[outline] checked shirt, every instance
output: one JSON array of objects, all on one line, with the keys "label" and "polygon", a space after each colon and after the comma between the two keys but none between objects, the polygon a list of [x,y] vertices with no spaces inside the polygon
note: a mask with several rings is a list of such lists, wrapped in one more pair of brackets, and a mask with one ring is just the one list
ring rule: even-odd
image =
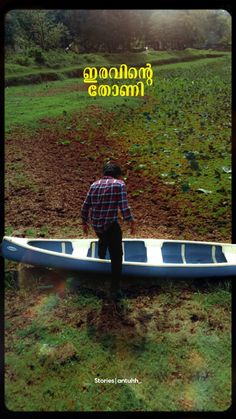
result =
[{"label": "checked shirt", "polygon": [[82,207],[81,212],[82,219],[84,223],[87,223],[90,217],[92,226],[96,232],[101,233],[105,231],[112,223],[118,221],[118,209],[120,209],[124,220],[131,221],[133,218],[130,207],[128,205],[126,187],[124,181],[108,176],[104,176],[103,178],[93,183],[88,192]]}]

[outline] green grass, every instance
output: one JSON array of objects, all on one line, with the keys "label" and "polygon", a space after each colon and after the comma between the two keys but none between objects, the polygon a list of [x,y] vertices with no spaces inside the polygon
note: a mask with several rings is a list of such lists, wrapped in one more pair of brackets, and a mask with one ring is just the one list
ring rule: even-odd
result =
[{"label": "green grass", "polygon": [[71,77],[75,73],[81,76],[84,67],[89,66],[109,66],[124,63],[128,65],[142,65],[148,62],[155,64],[164,64],[170,62],[177,62],[187,60],[192,60],[212,56],[227,55],[227,52],[210,50],[196,50],[188,48],[182,51],[154,51],[135,53],[117,53],[113,54],[105,53],[76,54],[71,52],[67,54],[62,51],[56,51],[44,52],[45,60],[45,65],[36,65],[32,58],[26,57],[26,62],[23,66],[18,63],[24,61],[22,54],[14,54],[6,58],[5,67],[5,81],[7,85],[27,84],[41,81],[46,78],[53,80],[61,79],[68,76]]},{"label": "green grass", "polygon": [[54,118],[58,116],[71,115],[72,113],[91,105],[102,106],[106,108],[112,108],[114,104],[136,104],[135,98],[128,98],[120,97],[116,98],[112,97],[107,98],[99,97],[94,98],[89,96],[87,92],[78,90],[79,86],[83,86],[83,79],[74,78],[76,79],[68,79],[61,81],[56,81],[33,85],[31,87],[25,86],[10,87],[6,89],[5,98],[5,131],[8,132],[18,125],[33,129],[36,128],[43,118]]},{"label": "green grass", "polygon": [[[117,318],[109,329],[100,329],[104,321],[101,316],[102,302],[94,295],[81,291],[76,294],[68,292],[60,299],[54,292],[35,297],[21,291],[17,293],[7,294],[6,377],[6,404],[9,410],[17,411],[192,411],[222,411],[228,408],[231,403],[231,358],[230,319],[231,293],[223,283],[211,284],[205,289],[181,282],[175,284],[166,280],[159,283],[158,293],[152,295],[150,300],[147,293],[141,297],[125,300],[127,317],[134,320],[133,328],[117,325]],[[96,378],[136,378],[142,383],[136,384],[94,384]],[[16,298],[18,313],[11,322],[11,309],[9,305]],[[21,321],[29,302],[31,316],[25,325]],[[93,323],[88,320],[91,314],[98,320]],[[198,307],[198,319],[192,317]],[[140,301],[144,302],[144,308],[139,307]],[[211,323],[214,318],[216,322],[214,329]],[[222,329],[217,327],[218,323],[223,325]]]}]

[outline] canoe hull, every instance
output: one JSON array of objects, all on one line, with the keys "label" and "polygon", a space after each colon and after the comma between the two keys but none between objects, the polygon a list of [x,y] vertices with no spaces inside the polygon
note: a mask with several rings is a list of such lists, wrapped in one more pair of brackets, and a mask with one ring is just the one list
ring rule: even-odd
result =
[{"label": "canoe hull", "polygon": [[[2,244],[2,255],[4,258],[25,264],[55,268],[73,271],[90,272],[109,274],[111,270],[111,265],[109,260],[91,259],[87,258],[81,259],[67,255],[57,254],[54,252],[45,253],[39,248],[28,249],[4,237]],[[127,276],[156,277],[190,278],[217,277],[236,276],[236,265],[230,264],[213,264],[209,266],[195,265],[191,265],[189,266],[180,264],[174,266],[170,264],[164,264],[157,266],[146,264],[123,263],[122,274]]]}]

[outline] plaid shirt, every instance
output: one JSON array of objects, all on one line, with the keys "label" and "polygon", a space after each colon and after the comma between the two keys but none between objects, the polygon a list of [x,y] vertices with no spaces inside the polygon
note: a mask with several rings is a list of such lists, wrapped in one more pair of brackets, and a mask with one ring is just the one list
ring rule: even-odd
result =
[{"label": "plaid shirt", "polygon": [[131,221],[133,218],[130,207],[128,205],[126,189],[124,181],[116,179],[110,176],[104,176],[103,178],[93,183],[90,188],[82,207],[81,212],[82,219],[84,223],[88,223],[90,208],[91,210],[90,216],[91,220],[91,223],[95,231],[99,233],[103,232],[114,222],[118,220],[118,208],[120,208],[124,220]]}]

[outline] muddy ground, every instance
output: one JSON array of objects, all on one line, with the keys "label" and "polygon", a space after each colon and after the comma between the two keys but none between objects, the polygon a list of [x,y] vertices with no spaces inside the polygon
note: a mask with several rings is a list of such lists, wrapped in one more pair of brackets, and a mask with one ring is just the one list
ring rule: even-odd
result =
[{"label": "muddy ground", "polygon": [[[145,176],[142,171],[136,170],[129,162],[128,144],[124,145],[124,141],[118,137],[108,141],[107,134],[113,123],[114,112],[103,110],[97,106],[92,106],[78,113],[69,121],[65,115],[56,120],[44,119],[40,121],[39,127],[32,131],[21,128],[12,131],[6,139],[5,150],[6,173],[5,178],[5,226],[12,226],[12,234],[22,236],[27,235],[27,230],[34,229],[38,236],[59,237],[82,237],[80,211],[84,199],[91,183],[100,177],[103,164],[110,159],[117,161],[123,169],[125,174],[129,201],[136,221],[136,237],[148,237],[199,240],[228,240],[221,237],[213,227],[209,228],[209,233],[201,237],[194,230],[194,226],[189,226],[180,210],[181,202],[175,199],[179,191],[172,185],[165,185],[162,181],[151,174]],[[195,222],[208,225],[209,220],[202,214]],[[124,222],[123,227],[124,236],[129,237],[128,227]],[[137,196],[133,192],[139,190],[141,186],[143,192]],[[95,236],[91,228],[89,236]],[[94,117],[98,123],[94,125]],[[185,205],[188,199],[186,195]]]}]

